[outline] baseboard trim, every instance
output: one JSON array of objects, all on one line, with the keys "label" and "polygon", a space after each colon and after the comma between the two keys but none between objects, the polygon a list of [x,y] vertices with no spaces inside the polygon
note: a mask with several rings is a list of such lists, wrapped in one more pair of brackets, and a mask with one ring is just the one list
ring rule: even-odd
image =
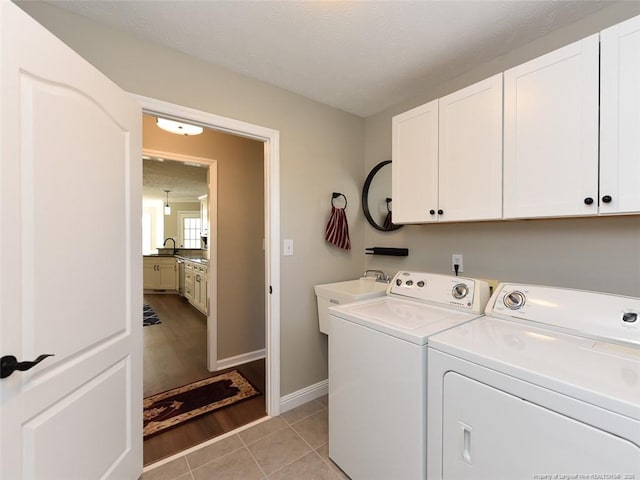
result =
[{"label": "baseboard trim", "polygon": [[280,414],[323,396],[328,393],[328,379],[322,381],[304,388],[280,398]]},{"label": "baseboard trim", "polygon": [[216,363],[216,370],[220,370],[233,367],[239,365],[260,359],[265,358],[266,356],[266,349],[262,349],[256,351],[250,352],[243,354],[218,360]]}]

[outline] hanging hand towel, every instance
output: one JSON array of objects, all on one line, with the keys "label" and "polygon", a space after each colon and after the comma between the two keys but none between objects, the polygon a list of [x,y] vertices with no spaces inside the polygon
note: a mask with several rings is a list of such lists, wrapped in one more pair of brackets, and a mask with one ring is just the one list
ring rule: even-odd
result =
[{"label": "hanging hand towel", "polygon": [[332,204],[331,214],[325,230],[325,237],[326,241],[340,248],[347,250],[351,250],[348,227],[345,208],[337,208]]}]

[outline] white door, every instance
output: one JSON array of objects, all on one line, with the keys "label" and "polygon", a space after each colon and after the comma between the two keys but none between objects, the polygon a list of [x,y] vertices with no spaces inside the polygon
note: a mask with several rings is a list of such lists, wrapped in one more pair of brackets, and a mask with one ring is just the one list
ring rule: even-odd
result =
[{"label": "white door", "polygon": [[504,218],[514,218],[596,215],[598,206],[598,149],[599,39],[597,34],[506,71],[504,77]]},{"label": "white door", "polygon": [[141,108],[115,85],[9,1],[0,3],[1,120],[0,233],[0,354],[26,361],[44,354],[54,354],[26,372],[17,371],[0,381],[0,479],[136,479],[142,472],[142,395],[141,160]]},{"label": "white door", "polygon": [[635,17],[601,32],[601,86],[600,109],[601,120],[600,131],[600,213],[624,213],[640,211],[640,88],[640,54],[640,17]]},{"label": "white door", "polygon": [[440,221],[455,221],[501,219],[502,215],[502,166],[503,90],[502,73],[489,78],[439,99],[439,208],[443,213],[438,216]]},{"label": "white door", "polygon": [[392,122],[392,182],[393,216],[394,223],[421,223],[437,221],[438,199],[438,101],[436,100],[393,117]]}]

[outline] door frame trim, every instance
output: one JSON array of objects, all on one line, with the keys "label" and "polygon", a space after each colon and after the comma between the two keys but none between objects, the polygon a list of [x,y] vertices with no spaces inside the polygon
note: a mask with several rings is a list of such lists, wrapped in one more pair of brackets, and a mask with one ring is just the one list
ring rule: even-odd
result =
[{"label": "door frame trim", "polygon": [[264,142],[264,154],[265,262],[265,313],[266,379],[265,405],[268,416],[277,416],[280,412],[280,270],[279,245],[280,241],[279,150],[279,131],[269,128],[237,120],[148,97],[130,93],[133,99],[141,105],[144,113],[161,115],[168,118],[187,121],[216,130]]}]

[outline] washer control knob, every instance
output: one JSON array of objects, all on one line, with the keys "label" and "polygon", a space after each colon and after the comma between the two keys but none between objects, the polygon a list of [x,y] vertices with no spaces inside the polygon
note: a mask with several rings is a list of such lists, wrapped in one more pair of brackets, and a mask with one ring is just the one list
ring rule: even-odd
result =
[{"label": "washer control knob", "polygon": [[627,323],[634,323],[639,320],[638,319],[638,313],[634,312],[625,312],[624,314],[623,312],[622,320]]},{"label": "washer control knob", "polygon": [[398,278],[397,280],[396,278],[396,285],[399,286],[402,284],[402,280]]},{"label": "washer control knob", "polygon": [[460,284],[457,284],[453,287],[452,292],[453,297],[459,300],[464,298],[465,297],[466,297],[469,292],[469,291],[468,287],[464,284],[462,283],[458,283]]},{"label": "washer control knob", "polygon": [[506,307],[512,310],[517,310],[524,306],[526,299],[525,295],[519,291],[513,291],[506,294],[503,299],[503,302]]},{"label": "washer control knob", "polygon": [[425,282],[421,280],[417,282],[417,286],[421,288],[424,287],[425,283]]}]

